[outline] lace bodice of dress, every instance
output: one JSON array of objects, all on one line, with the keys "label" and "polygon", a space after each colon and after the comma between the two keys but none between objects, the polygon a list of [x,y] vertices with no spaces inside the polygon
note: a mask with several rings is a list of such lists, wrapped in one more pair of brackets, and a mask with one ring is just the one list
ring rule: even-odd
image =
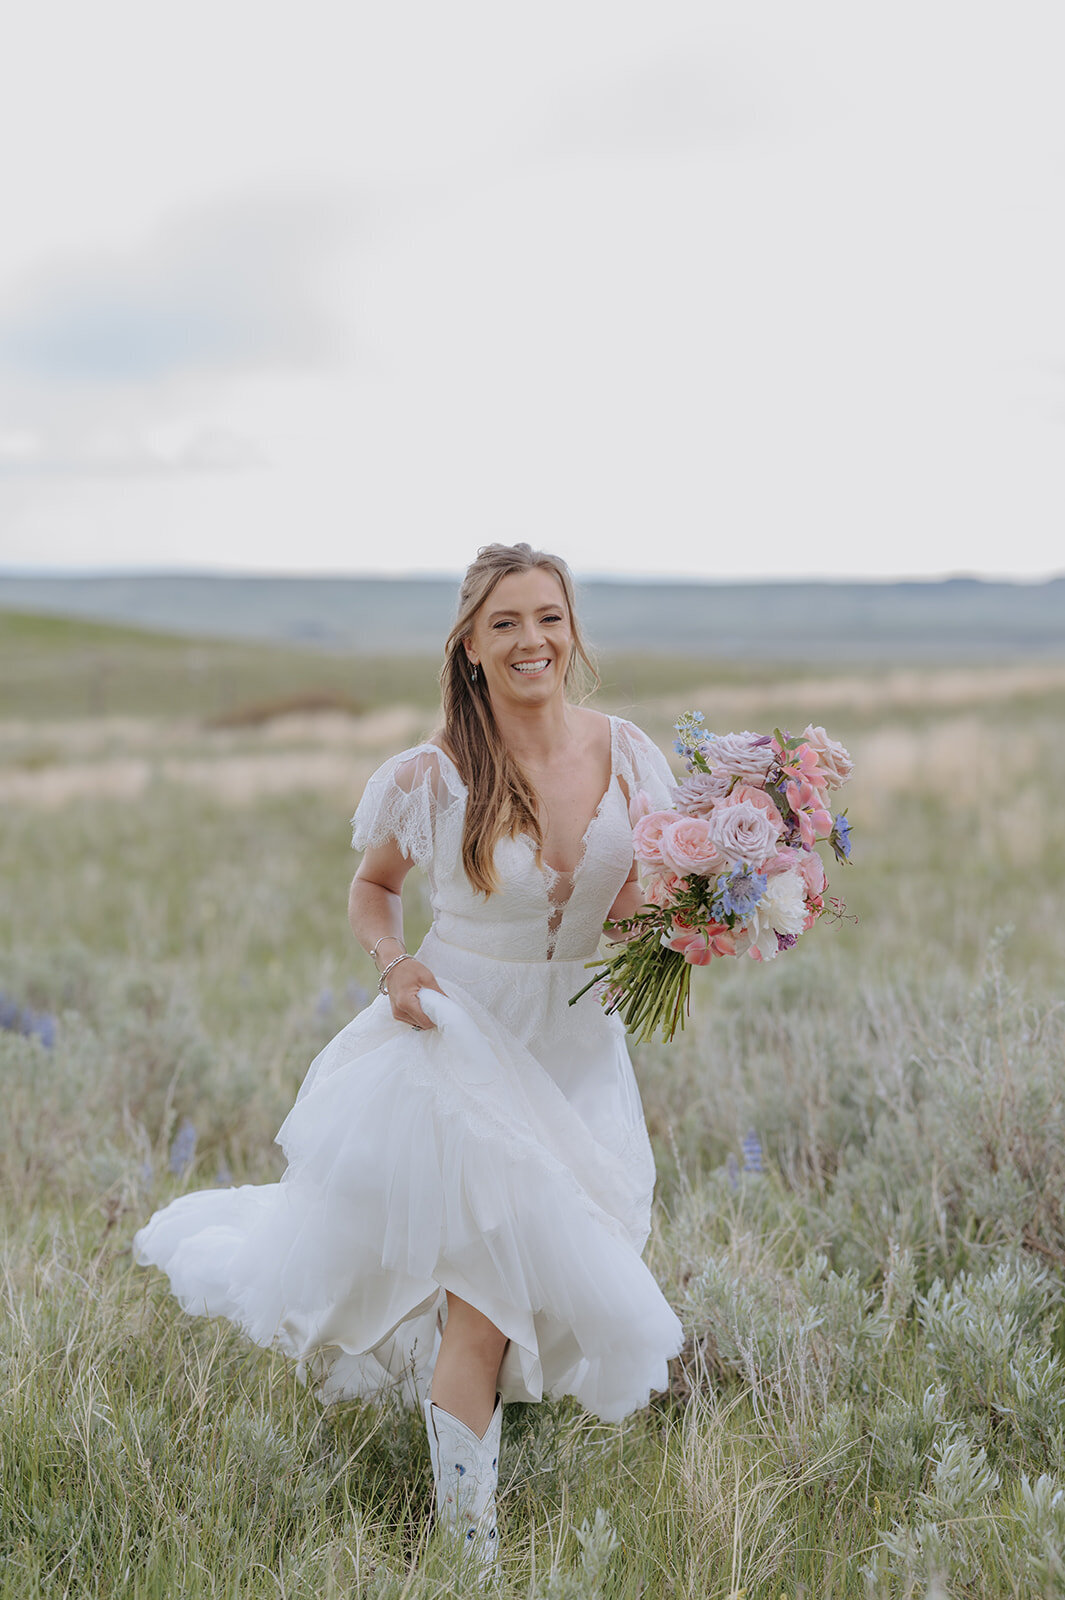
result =
[{"label": "lace bodice of dress", "polygon": [[634,724],[611,716],[611,778],[584,835],[580,859],[572,874],[563,874],[537,862],[534,844],[526,835],[500,840],[494,860],[502,888],[486,899],[471,888],[460,861],[466,789],[452,760],[437,746],[426,742],[390,758],[371,778],[353,819],[353,846],[361,850],[393,837],[404,854],[427,871],[435,931],[445,941],[495,959],[519,961],[584,960],[595,954],[605,918],[629,872],[632,861],[630,807],[642,791],[654,809],[669,806],[672,775],[662,753]]}]

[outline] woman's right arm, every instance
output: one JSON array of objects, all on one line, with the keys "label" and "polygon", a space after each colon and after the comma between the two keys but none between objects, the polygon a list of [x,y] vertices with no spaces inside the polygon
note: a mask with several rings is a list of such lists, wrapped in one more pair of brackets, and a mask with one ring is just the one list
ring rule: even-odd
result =
[{"label": "woman's right arm", "polygon": [[[352,882],[349,897],[349,920],[355,937],[369,954],[377,946],[376,962],[379,972],[406,949],[403,934],[401,888],[411,864],[393,839],[367,849]],[[442,992],[431,971],[413,957],[395,964],[386,981],[386,988],[395,1020],[427,1030],[435,1026],[418,1003],[418,991],[425,987]]]}]

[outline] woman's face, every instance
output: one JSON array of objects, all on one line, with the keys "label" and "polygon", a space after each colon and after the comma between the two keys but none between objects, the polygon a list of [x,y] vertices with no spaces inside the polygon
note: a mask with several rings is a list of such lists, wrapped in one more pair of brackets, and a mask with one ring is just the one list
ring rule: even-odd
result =
[{"label": "woman's face", "polygon": [[474,617],[472,631],[465,641],[468,660],[483,672],[491,700],[498,706],[536,706],[563,694],[565,675],[573,647],[571,620],[560,581],[549,568],[534,568],[529,571],[509,574],[501,578]]}]

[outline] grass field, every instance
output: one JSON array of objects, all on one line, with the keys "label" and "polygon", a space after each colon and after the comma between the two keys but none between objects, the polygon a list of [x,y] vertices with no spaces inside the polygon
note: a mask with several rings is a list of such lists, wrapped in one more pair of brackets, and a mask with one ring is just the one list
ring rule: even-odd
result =
[{"label": "grass field", "polygon": [[[503,1595],[580,1600],[1065,1595],[1065,1008],[1065,753],[1060,736],[1065,662],[875,669],[773,664],[742,676],[707,662],[606,660],[600,705],[632,715],[668,749],[673,716],[694,705],[718,731],[823,722],[852,749],[855,866],[830,874],[852,920],[818,928],[786,961],[723,964],[696,974],[693,1019],[678,1043],[634,1051],[660,1173],[649,1259],[689,1336],[669,1393],[620,1427],[603,1426],[566,1403],[507,1408],[502,1458]],[[0,618],[0,1047],[4,1321],[0,1339],[0,1600],[37,1596],[418,1597],[463,1593],[424,1538],[431,1483],[421,1424],[409,1414],[350,1405],[324,1413],[285,1365],[220,1327],[183,1318],[156,1277],[132,1267],[128,1240],[149,1211],[188,1188],[277,1177],[273,1135],[313,1054],[365,1001],[373,971],[346,929],[347,819],[369,770],[433,725],[432,666],[181,640],[35,618]],[[410,882],[408,937],[426,927],[424,891]]]}]

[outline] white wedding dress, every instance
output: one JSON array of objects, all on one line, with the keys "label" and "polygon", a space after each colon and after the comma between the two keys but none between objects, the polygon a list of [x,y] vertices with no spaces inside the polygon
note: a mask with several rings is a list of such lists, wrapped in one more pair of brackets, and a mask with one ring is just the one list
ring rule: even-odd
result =
[{"label": "white wedding dress", "polygon": [[186,1312],[228,1318],[261,1346],[285,1350],[328,1401],[398,1389],[412,1405],[427,1394],[449,1288],[479,1309],[510,1338],[499,1379],[504,1401],[570,1394],[604,1420],[619,1420],[667,1385],[667,1359],[681,1347],[681,1327],[640,1256],[649,1231],[654,1165],[622,1026],[590,992],[571,1008],[568,999],[586,983],[605,918],[633,862],[628,801],[642,789],[657,808],[668,804],[671,775],[662,754],[634,724],[611,718],[611,780],[587,829],[579,864],[571,876],[540,866],[526,837],[503,840],[495,857],[502,888],[487,899],[471,891],[460,860],[465,788],[452,761],[431,743],[390,758],[371,778],[352,823],[358,849],[392,838],[428,875],[434,921],[418,953],[444,990],[419,996],[437,1028],[419,1032],[395,1021],[383,996],[355,1018],[317,1056],[277,1137],[289,1164],[279,1184],[192,1192],[157,1212],[133,1240],[136,1261],[162,1267]]}]

